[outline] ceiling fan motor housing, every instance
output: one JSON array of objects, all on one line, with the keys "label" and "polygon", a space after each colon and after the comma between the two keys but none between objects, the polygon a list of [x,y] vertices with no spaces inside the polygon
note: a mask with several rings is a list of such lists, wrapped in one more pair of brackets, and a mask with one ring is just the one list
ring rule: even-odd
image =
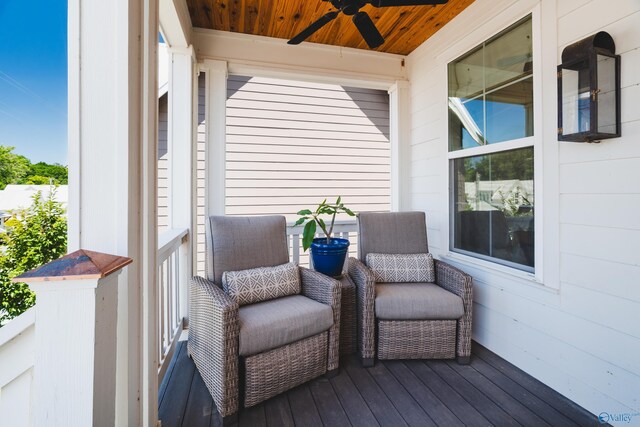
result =
[{"label": "ceiling fan motor housing", "polygon": [[[365,1],[355,0],[330,0],[333,6],[340,11],[346,15],[350,16],[356,14],[359,10],[361,8],[365,5]],[[323,0],[328,2],[329,0]]]}]

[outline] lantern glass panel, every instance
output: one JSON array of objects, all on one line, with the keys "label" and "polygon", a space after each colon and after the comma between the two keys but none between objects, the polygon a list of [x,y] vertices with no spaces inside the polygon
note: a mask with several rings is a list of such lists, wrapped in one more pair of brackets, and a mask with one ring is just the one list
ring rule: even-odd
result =
[{"label": "lantern glass panel", "polygon": [[590,131],[590,85],[588,61],[582,61],[568,68],[562,69],[562,132],[564,135]]},{"label": "lantern glass panel", "polygon": [[601,55],[597,55],[597,76],[598,126],[597,133],[616,134],[616,85],[616,62],[614,57]]}]

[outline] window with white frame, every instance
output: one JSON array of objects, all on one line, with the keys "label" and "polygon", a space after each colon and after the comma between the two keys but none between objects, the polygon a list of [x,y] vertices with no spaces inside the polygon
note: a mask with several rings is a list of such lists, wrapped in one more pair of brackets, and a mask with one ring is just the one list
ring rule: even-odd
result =
[{"label": "window with white frame", "polygon": [[534,119],[532,18],[528,16],[448,64],[449,157],[451,198],[450,250],[532,272],[534,268]]}]

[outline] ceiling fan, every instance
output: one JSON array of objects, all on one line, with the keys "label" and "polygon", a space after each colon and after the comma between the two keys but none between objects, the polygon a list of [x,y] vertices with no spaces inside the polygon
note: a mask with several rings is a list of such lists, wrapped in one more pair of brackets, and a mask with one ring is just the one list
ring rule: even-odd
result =
[{"label": "ceiling fan", "polygon": [[374,7],[412,6],[445,4],[449,0],[321,0],[328,1],[338,10],[328,12],[297,35],[288,41],[288,44],[295,45],[299,44],[317,31],[325,25],[335,19],[341,11],[344,15],[352,16],[353,22],[369,47],[373,49],[383,44],[384,39],[367,13],[359,10],[367,4],[371,4]]}]

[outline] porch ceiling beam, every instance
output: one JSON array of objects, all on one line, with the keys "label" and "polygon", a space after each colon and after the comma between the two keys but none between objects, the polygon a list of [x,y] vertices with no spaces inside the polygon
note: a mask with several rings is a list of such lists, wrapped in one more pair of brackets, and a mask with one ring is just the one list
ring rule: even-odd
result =
[{"label": "porch ceiling beam", "polygon": [[181,48],[187,48],[191,43],[191,35],[192,27],[191,20],[185,0],[159,0],[158,6],[160,30],[166,42],[170,47]]},{"label": "porch ceiling beam", "polygon": [[228,61],[230,73],[269,77],[291,78],[319,82],[334,83],[338,81],[345,85],[387,90],[397,81],[406,79],[404,56],[317,44],[287,45],[286,40],[212,30],[194,29],[192,41],[199,60],[208,59]]}]

